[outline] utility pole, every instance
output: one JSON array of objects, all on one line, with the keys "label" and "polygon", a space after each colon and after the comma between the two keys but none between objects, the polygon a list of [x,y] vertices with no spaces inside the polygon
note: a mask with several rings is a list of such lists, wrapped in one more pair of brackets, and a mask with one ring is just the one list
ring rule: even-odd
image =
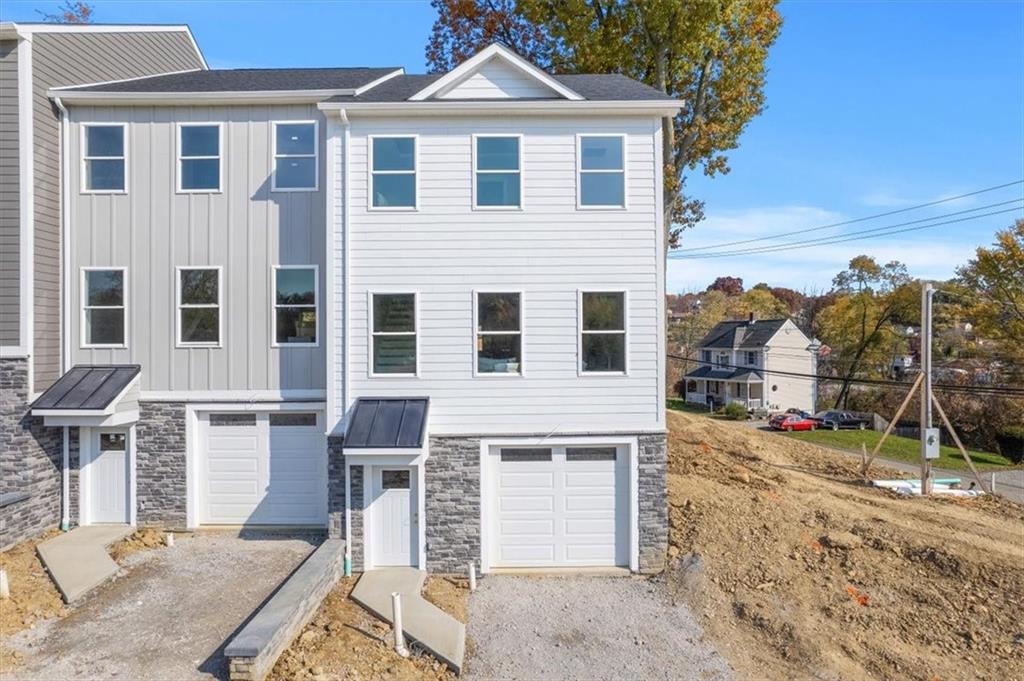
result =
[{"label": "utility pole", "polygon": [[921,335],[922,374],[920,407],[921,477],[921,495],[928,495],[931,491],[930,468],[930,459],[934,456],[935,446],[930,440],[938,437],[932,427],[932,298],[935,292],[930,282],[924,282],[922,286],[921,315],[922,320]]}]

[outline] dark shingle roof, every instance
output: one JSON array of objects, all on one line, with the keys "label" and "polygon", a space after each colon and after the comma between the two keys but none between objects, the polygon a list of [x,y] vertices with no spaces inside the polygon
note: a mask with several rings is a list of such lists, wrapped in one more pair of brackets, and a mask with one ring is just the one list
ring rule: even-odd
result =
[{"label": "dark shingle roof", "polygon": [[700,347],[726,348],[749,347],[759,347],[766,344],[788,320],[784,319],[771,319],[773,320],[737,321],[726,321],[718,323],[705,337],[700,343]]},{"label": "dark shingle roof", "polygon": [[702,366],[686,374],[684,378],[691,378],[721,380],[733,380],[741,378],[745,378],[750,375],[757,379],[763,379],[762,373],[754,369],[741,368],[737,369],[725,368],[719,368],[711,366]]},{"label": "dark shingle roof", "polygon": [[429,404],[428,398],[359,398],[354,406],[344,441],[344,447],[373,448],[417,448],[422,447],[426,433],[426,422]]},{"label": "dark shingle roof", "polygon": [[235,92],[322,90],[342,90],[359,88],[399,69],[399,67],[355,67],[351,68],[305,68],[199,70],[76,88],[73,90],[86,92],[139,93]]},{"label": "dark shingle roof", "polygon": [[82,410],[103,410],[122,392],[141,371],[140,365],[77,365],[68,371],[40,396],[31,406],[35,409]]}]

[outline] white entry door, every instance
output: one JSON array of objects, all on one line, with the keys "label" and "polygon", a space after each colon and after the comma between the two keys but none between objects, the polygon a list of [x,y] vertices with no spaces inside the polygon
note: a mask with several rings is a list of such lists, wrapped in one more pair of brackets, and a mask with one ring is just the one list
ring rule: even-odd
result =
[{"label": "white entry door", "polygon": [[628,466],[624,447],[592,445],[536,448],[501,447],[492,452],[491,465],[495,466],[494,486],[490,491],[490,526],[491,564],[495,567],[574,567],[629,566],[629,527]]},{"label": "white entry door", "polygon": [[371,521],[373,528],[372,558],[374,566],[413,566],[417,564],[418,522],[418,503],[416,495],[416,477],[414,468],[373,466],[373,500],[371,506]]},{"label": "white entry door", "polygon": [[93,432],[92,455],[88,464],[89,498],[89,522],[94,523],[130,523],[128,511],[128,463],[128,435],[126,431],[108,431],[101,430]]}]

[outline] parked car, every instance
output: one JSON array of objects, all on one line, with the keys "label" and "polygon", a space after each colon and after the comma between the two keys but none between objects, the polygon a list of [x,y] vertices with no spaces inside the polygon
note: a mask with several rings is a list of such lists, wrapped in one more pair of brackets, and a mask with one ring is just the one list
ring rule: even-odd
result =
[{"label": "parked car", "polygon": [[826,428],[836,431],[843,429],[855,429],[864,430],[870,425],[870,421],[845,411],[830,410],[817,413],[813,416],[813,420],[817,423],[819,428]]},{"label": "parked car", "polygon": [[796,408],[788,408],[783,414],[790,415],[798,415],[804,418],[813,419],[814,417],[812,413],[807,411]]},{"label": "parked car", "polygon": [[799,414],[784,413],[774,416],[769,422],[770,428],[774,430],[783,430],[789,432],[798,431],[815,430],[818,426],[817,422],[812,418]]}]

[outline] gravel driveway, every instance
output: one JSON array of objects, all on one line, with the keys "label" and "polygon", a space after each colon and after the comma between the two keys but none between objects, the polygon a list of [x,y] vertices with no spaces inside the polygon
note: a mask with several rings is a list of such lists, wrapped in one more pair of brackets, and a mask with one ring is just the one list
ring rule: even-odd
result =
[{"label": "gravel driveway", "polygon": [[468,679],[536,680],[547,679],[577,679],[591,681],[602,679],[733,679],[733,672],[725,660],[702,637],[702,632],[692,613],[684,606],[672,606],[657,583],[638,578],[578,576],[566,577],[527,577],[492,575],[481,580],[478,590],[470,597],[468,635],[474,647],[466,665]]},{"label": "gravel driveway", "polygon": [[236,630],[313,549],[317,539],[248,532],[241,537],[234,533],[202,534],[190,537],[178,536],[175,546],[130,555],[127,574],[95,593],[63,619],[51,621],[13,637],[7,644],[25,653],[25,665],[4,676],[4,681],[133,679],[176,680],[226,678],[226,663],[221,651]]}]

